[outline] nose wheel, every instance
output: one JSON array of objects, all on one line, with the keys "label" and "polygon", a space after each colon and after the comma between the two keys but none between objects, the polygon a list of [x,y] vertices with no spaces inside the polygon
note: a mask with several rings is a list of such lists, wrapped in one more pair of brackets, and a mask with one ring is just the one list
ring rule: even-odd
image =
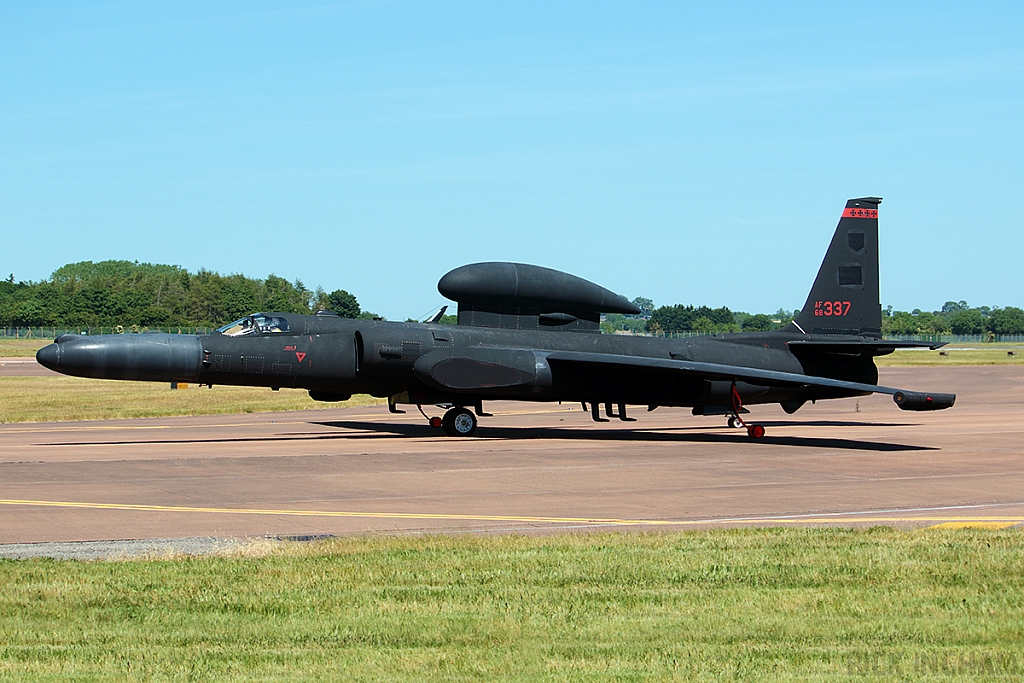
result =
[{"label": "nose wheel", "polygon": [[450,436],[467,437],[472,435],[477,427],[477,418],[472,412],[462,407],[456,407],[447,411],[442,419],[442,427],[446,434]]}]

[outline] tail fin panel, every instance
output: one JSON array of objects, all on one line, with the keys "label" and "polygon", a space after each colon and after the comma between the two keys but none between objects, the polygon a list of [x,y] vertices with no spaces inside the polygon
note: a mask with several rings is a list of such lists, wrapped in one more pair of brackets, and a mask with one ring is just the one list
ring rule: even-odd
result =
[{"label": "tail fin panel", "polygon": [[866,197],[848,201],[805,304],[794,322],[801,332],[812,334],[831,334],[881,336],[881,309],[879,297],[878,234],[878,207],[882,198]]}]

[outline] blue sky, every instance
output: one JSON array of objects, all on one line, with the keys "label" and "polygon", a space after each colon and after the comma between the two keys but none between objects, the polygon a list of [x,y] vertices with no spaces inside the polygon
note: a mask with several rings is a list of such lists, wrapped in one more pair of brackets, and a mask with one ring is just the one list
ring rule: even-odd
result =
[{"label": "blue sky", "polygon": [[129,259],[263,277],[270,273],[356,294],[363,306],[395,320],[424,315],[443,303],[435,282],[449,269],[474,261],[513,260],[570,271],[628,296],[754,311],[801,307],[847,197],[881,195],[882,301],[898,308],[936,309],[949,298],[980,305],[1024,305],[1021,216],[1024,211],[1024,5],[1017,3],[839,3],[363,2],[0,3],[0,272],[38,281],[68,261]]}]

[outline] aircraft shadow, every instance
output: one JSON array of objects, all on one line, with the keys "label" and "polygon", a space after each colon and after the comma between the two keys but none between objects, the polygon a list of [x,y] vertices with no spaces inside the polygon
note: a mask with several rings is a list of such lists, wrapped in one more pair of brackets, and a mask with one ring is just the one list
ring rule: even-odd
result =
[{"label": "aircraft shadow", "polygon": [[[593,441],[719,443],[752,443],[751,439],[741,430],[729,433],[648,431],[629,429],[586,429],[539,427],[492,427],[480,425],[473,438],[512,440],[542,439]],[[839,448],[855,450],[896,451],[939,450],[933,447],[829,437],[809,437],[775,436],[768,434],[758,443],[823,448]],[[330,427],[380,432],[409,437],[428,437],[441,435],[439,431],[426,425],[343,421],[314,423]],[[871,427],[871,423],[835,423],[842,426],[861,424]]]},{"label": "aircraft shadow", "polygon": [[748,422],[764,425],[766,427],[801,426],[825,427],[909,427],[920,426],[920,423],[897,423],[887,422],[883,423],[862,421],[849,421],[827,420],[808,421],[792,420],[763,420],[753,419]]},{"label": "aircraft shadow", "polygon": [[[707,432],[708,427],[681,427],[668,430],[648,431],[637,429],[583,429],[567,427],[495,427],[480,425],[473,438],[500,440],[557,440],[671,443],[747,444],[753,441],[740,429],[724,433]],[[338,433],[308,432],[261,436],[246,436],[221,438],[66,442],[35,444],[41,446],[85,446],[244,443],[303,441],[378,439],[396,436],[411,438],[431,438],[444,436],[441,431],[423,424],[352,421],[326,421],[310,423],[347,431]],[[756,443],[814,448],[833,448],[884,452],[938,450],[933,447],[822,436],[803,437],[768,434]],[[827,422],[811,423],[778,421],[780,422],[758,422],[768,427],[794,425],[843,426],[901,426],[887,423]]]}]

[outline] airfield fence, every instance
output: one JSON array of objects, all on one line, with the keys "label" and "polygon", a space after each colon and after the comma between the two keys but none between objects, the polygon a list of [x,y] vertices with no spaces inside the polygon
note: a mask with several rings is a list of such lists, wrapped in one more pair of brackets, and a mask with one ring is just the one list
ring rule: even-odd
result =
[{"label": "airfield fence", "polygon": [[993,342],[1004,343],[1024,343],[1024,334],[1009,334],[1005,335],[991,334],[975,334],[965,335],[943,334],[917,335],[886,335],[884,339],[898,341],[913,341],[959,343],[989,343]]}]

